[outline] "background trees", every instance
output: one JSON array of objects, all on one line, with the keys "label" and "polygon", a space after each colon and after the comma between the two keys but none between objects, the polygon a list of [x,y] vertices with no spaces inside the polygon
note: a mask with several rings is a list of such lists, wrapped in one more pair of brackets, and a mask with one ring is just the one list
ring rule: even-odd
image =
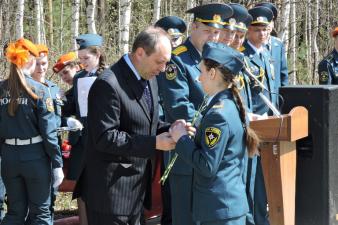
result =
[{"label": "background trees", "polygon": [[[219,0],[60,0],[56,1],[48,0],[0,0],[0,43],[4,46],[6,42],[13,41],[23,35],[37,43],[46,43],[50,49],[50,61],[52,65],[61,54],[76,49],[75,37],[82,33],[98,33],[104,37],[107,58],[109,63],[112,63],[124,53],[128,51],[133,39],[138,32],[161,17],[167,15],[177,15],[191,22],[191,16],[186,14],[184,10],[203,3],[223,2]],[[335,22],[338,22],[338,0],[271,0],[279,7],[279,13],[276,28],[279,37],[283,40],[287,47],[291,83],[317,83],[317,76],[316,72],[318,61],[332,49],[332,42],[329,32]],[[4,78],[6,65],[4,57],[0,58],[0,78]],[[260,1],[254,0],[232,0],[249,7]],[[0,52],[3,56],[3,47]]]}]

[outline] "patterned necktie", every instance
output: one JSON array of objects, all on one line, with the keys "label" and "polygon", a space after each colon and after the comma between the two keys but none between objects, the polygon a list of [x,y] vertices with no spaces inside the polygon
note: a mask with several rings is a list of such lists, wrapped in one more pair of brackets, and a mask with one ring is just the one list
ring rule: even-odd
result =
[{"label": "patterned necktie", "polygon": [[140,82],[142,86],[144,91],[143,92],[143,97],[145,98],[148,108],[149,112],[152,112],[152,100],[149,86],[149,82],[147,80],[141,79]]}]

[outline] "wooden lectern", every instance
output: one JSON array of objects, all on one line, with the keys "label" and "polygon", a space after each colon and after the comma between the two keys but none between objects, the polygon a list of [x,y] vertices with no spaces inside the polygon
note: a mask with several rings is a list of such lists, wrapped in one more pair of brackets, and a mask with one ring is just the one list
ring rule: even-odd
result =
[{"label": "wooden lectern", "polygon": [[279,117],[272,117],[262,120],[250,121],[250,127],[255,130],[261,141],[260,149],[261,159],[268,201],[269,211],[269,219],[271,225],[295,225],[295,197],[296,175],[296,140],[303,138],[308,136],[308,112],[306,108],[298,106],[292,109],[289,114],[283,115]]}]

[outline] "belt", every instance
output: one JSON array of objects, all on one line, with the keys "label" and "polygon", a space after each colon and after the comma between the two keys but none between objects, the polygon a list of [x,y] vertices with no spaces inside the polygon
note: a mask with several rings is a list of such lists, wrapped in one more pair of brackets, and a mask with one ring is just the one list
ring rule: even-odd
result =
[{"label": "belt", "polygon": [[13,139],[5,139],[5,143],[9,145],[27,145],[39,143],[43,141],[42,137],[40,135],[38,136],[27,139],[11,138]]}]

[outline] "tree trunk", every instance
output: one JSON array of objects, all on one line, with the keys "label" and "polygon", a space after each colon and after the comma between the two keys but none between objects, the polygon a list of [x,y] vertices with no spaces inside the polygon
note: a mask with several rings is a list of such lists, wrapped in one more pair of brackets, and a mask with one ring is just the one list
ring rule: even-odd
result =
[{"label": "tree trunk", "polygon": [[91,33],[96,34],[95,18],[95,12],[96,4],[96,0],[89,0],[88,3],[86,10],[87,16],[87,25],[88,33]]},{"label": "tree trunk", "polygon": [[35,41],[37,43],[41,43],[41,29],[42,31],[41,24],[41,8],[40,4],[41,4],[40,0],[34,0],[35,17],[36,32]]},{"label": "tree trunk", "polygon": [[121,43],[120,50],[122,54],[128,53],[129,49],[129,32],[131,17],[131,8],[132,0],[120,0],[120,10],[121,16],[120,14],[121,22],[120,30],[121,36]]},{"label": "tree trunk", "polygon": [[59,0],[61,1],[60,4],[60,28],[59,32],[60,36],[59,41],[59,48],[62,53],[63,51],[63,22],[64,6],[64,0]]},{"label": "tree trunk", "polygon": [[161,4],[161,0],[154,0],[154,4],[153,2],[154,6],[153,21],[154,24],[158,19],[159,21],[160,16]]},{"label": "tree trunk", "polygon": [[309,77],[307,77],[310,82],[314,82],[313,81],[313,80],[311,81],[312,69],[312,64],[313,66],[311,54],[312,52],[312,35],[311,37],[312,31],[312,22],[311,5],[311,0],[307,0],[307,4],[306,8],[307,12],[307,24],[308,26],[306,34],[308,38],[307,55],[307,69],[308,67],[307,76]]},{"label": "tree trunk", "polygon": [[318,81],[318,71],[317,66],[319,62],[319,52],[317,43],[317,39],[319,28],[319,0],[316,0],[312,11],[314,15],[313,21],[312,38],[312,54],[313,58],[312,75],[312,83],[317,83]]},{"label": "tree trunk", "polygon": [[290,9],[290,1],[288,0],[282,0],[282,3],[280,17],[280,21],[284,21],[283,22],[279,24],[281,24],[279,35],[278,35],[280,39],[284,42],[286,51],[286,54],[288,54],[289,36],[289,32],[288,27],[289,27]]},{"label": "tree trunk", "polygon": [[[187,20],[187,24],[186,37],[188,37],[190,28],[190,25],[193,20],[193,14],[186,14],[185,19],[186,22]],[[186,7],[187,7],[186,9],[188,10],[194,7],[195,5],[195,1],[193,0],[187,0],[187,4]]]},{"label": "tree trunk", "polygon": [[24,4],[25,0],[18,0],[17,3],[18,3],[16,19],[16,33],[15,38],[18,39],[22,37],[23,37],[24,33],[23,32],[23,24],[24,8]]},{"label": "tree trunk", "polygon": [[48,26],[48,30],[49,46],[53,46],[53,41],[54,43],[53,38],[53,5],[52,0],[48,0],[48,12],[46,17],[46,21]]},{"label": "tree trunk", "polygon": [[79,18],[80,4],[80,0],[73,0],[72,3],[72,20],[71,29],[72,35],[73,41],[72,39],[73,45],[73,50],[76,50],[77,48],[77,44],[75,38],[78,37],[79,33]]},{"label": "tree trunk", "polygon": [[290,32],[290,60],[291,66],[290,64],[291,69],[291,73],[289,75],[290,84],[295,85],[296,85],[296,75],[297,77],[296,69],[297,71],[296,64],[297,55],[296,52],[296,45],[297,47],[296,40],[296,30],[297,26],[296,19],[296,5],[295,1],[293,1],[290,6],[290,25],[291,23]]},{"label": "tree trunk", "polygon": [[44,9],[43,0],[40,0],[40,17],[41,33],[41,42],[42,44],[46,44],[46,32],[44,24],[45,24],[44,21],[45,21],[44,14]]},{"label": "tree trunk", "polygon": [[105,6],[105,0],[98,0],[97,3],[97,8],[98,28],[101,29],[97,32],[102,33],[106,30],[105,27],[106,29],[105,22],[106,13]]}]

